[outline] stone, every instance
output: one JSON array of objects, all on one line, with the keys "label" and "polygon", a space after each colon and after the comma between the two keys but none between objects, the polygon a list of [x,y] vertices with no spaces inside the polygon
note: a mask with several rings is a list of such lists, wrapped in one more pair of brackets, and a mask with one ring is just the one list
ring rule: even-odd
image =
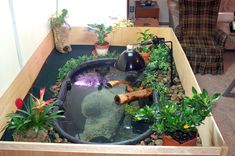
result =
[{"label": "stone", "polygon": [[178,95],[177,94],[173,94],[171,97],[171,100],[176,100]]},{"label": "stone", "polygon": [[178,77],[175,77],[173,81],[175,83],[179,83],[180,81]]},{"label": "stone", "polygon": [[200,144],[201,144],[201,138],[199,137],[197,137],[197,143]]},{"label": "stone", "polygon": [[156,144],[153,142],[151,142],[147,145],[150,146],[154,146]]},{"label": "stone", "polygon": [[154,134],[151,134],[150,137],[151,139],[156,140],[158,139],[158,136]]},{"label": "stone", "polygon": [[59,134],[57,133],[54,134],[55,138],[56,139],[60,138]]},{"label": "stone", "polygon": [[166,82],[164,83],[168,82],[167,78],[163,78],[163,82]]},{"label": "stone", "polygon": [[68,141],[65,137],[63,140],[64,143],[68,143]]},{"label": "stone", "polygon": [[141,140],[140,145],[146,145],[145,142],[146,141],[142,141]]},{"label": "stone", "polygon": [[175,84],[174,86],[173,84],[171,87],[172,90],[175,90],[176,88]]},{"label": "stone", "polygon": [[158,139],[154,142],[156,146],[161,146],[163,143],[162,139]]},{"label": "stone", "polygon": [[103,138],[102,140],[107,141],[105,142],[110,141],[115,133],[121,119],[124,114],[124,105],[118,105],[114,102],[114,98],[116,94],[125,93],[125,86],[121,86],[123,87],[117,87],[110,89],[104,89],[93,92],[84,97],[84,98],[81,105],[82,113],[86,118],[86,120],[83,133],[80,133],[79,136],[80,139],[86,141],[93,141],[98,139],[99,138]]},{"label": "stone", "polygon": [[149,144],[151,141],[152,140],[148,137],[149,138],[144,139],[145,144]]},{"label": "stone", "polygon": [[62,143],[63,139],[62,138],[58,138],[54,141],[57,143]]}]

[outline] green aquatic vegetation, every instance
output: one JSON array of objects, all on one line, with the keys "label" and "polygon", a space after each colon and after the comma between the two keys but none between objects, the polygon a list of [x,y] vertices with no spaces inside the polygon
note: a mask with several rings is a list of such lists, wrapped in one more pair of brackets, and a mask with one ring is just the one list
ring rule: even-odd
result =
[{"label": "green aquatic vegetation", "polygon": [[[88,61],[89,60],[96,59],[96,56],[92,55],[84,55],[80,56],[76,58],[72,58],[65,63],[62,67],[58,69],[58,74],[57,78],[58,80],[62,80],[66,77],[69,72],[70,71],[74,69],[79,65],[84,62]],[[99,56],[99,58],[114,58],[118,56],[119,54],[118,52],[114,51],[104,56]]]}]

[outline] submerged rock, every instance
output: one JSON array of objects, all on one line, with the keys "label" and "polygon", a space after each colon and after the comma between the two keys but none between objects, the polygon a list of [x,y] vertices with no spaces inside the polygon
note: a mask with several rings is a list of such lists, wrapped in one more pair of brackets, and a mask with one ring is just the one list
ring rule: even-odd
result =
[{"label": "submerged rock", "polygon": [[114,102],[114,96],[117,94],[124,93],[125,91],[125,87],[116,87],[112,89],[101,89],[103,90],[93,92],[89,94],[85,97],[84,98],[82,102],[82,113],[86,118],[86,120],[83,133],[79,134],[80,139],[86,141],[93,141],[98,142],[97,138],[104,138],[101,140],[106,141],[112,141],[112,137],[115,135],[117,128],[118,130],[119,123],[122,119],[124,112],[124,106],[118,105]]}]

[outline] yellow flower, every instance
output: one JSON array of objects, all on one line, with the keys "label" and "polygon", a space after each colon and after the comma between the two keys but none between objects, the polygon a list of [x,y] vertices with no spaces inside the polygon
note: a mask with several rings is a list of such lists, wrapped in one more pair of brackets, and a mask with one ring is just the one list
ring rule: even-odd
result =
[{"label": "yellow flower", "polygon": [[186,123],[183,127],[184,129],[188,129],[189,127],[188,123],[187,125]]}]

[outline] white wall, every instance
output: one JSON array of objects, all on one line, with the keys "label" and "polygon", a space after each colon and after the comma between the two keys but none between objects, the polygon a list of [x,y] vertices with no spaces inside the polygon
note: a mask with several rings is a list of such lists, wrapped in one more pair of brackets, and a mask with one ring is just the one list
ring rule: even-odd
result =
[{"label": "white wall", "polygon": [[1,0],[0,3],[0,20],[1,18],[0,37],[0,97],[14,79],[19,72],[20,70],[19,64],[16,51],[16,47],[14,37],[12,23],[10,11],[8,3],[8,0]]},{"label": "white wall", "polygon": [[[21,68],[18,61],[17,50],[22,58],[23,65],[25,65],[28,60],[42,41],[46,36],[50,30],[49,18],[56,12],[56,0],[0,0],[0,18],[1,20],[0,35],[1,33],[0,42],[0,98],[12,82],[15,79]],[[101,0],[97,1],[67,0],[58,0],[59,10],[64,8],[68,9],[69,13],[69,17],[68,22],[73,26],[85,26],[89,23],[104,23],[109,24],[115,21],[111,19],[110,20],[109,16],[127,19],[127,0]],[[9,2],[12,2],[12,9],[9,9]],[[11,15],[10,10],[13,11],[13,19]],[[14,33],[13,24],[16,32]],[[12,20],[15,19],[15,24]]]},{"label": "white wall", "polygon": [[70,25],[73,26],[87,26],[87,24],[98,23],[103,23],[109,25],[113,23],[115,21],[110,18],[111,17],[116,17],[120,19],[126,19],[127,17],[127,0],[90,0],[92,1],[84,0],[58,0],[59,4],[59,10],[61,10],[65,8],[69,11],[69,16],[67,20]]},{"label": "white wall", "polygon": [[[16,33],[14,33],[13,24],[13,19],[10,12],[9,5],[9,0],[0,0],[0,18],[1,20],[0,35],[1,33],[0,42],[0,98],[2,95],[16,77],[20,70],[19,59],[18,61],[16,45],[20,45],[18,47],[18,51],[22,54],[23,64],[25,64],[41,42],[46,36],[50,30],[49,23],[49,19],[52,14],[56,11],[56,0],[12,0],[14,16],[15,18]],[[19,41],[18,44],[16,44],[15,39]]]},{"label": "white wall", "polygon": [[18,33],[21,51],[23,55],[23,59],[24,63],[25,64],[39,45],[49,32],[50,30],[50,25],[49,20],[50,16],[56,12],[56,0],[13,0],[13,6],[15,14],[16,22],[17,29]]}]

